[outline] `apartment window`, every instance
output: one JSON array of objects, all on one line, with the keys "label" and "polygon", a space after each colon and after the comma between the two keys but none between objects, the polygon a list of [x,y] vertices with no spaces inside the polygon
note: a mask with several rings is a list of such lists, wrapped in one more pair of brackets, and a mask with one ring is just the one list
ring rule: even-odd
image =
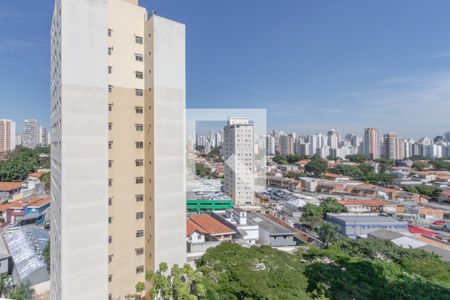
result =
[{"label": "apartment window", "polygon": [[144,252],[144,248],[137,248],[135,249],[136,255],[142,255]]},{"label": "apartment window", "polygon": [[111,93],[113,88],[113,86],[112,85],[108,85],[108,92]]},{"label": "apartment window", "polygon": [[138,44],[143,44],[143,38],[139,36],[135,36],[135,42]]},{"label": "apartment window", "polygon": [[136,131],[143,131],[144,126],[142,125],[144,124],[135,124]]},{"label": "apartment window", "polygon": [[143,159],[137,159],[135,160],[136,166],[137,167],[139,167],[144,165],[144,163]]},{"label": "apartment window", "polygon": [[144,143],[141,141],[136,141],[138,142],[135,142],[137,150],[138,149],[143,149],[144,147]]},{"label": "apartment window", "polygon": [[113,163],[112,159],[111,161],[110,159],[108,162],[108,167],[111,168]]},{"label": "apartment window", "polygon": [[108,217],[108,223],[111,224],[112,224],[112,217]]},{"label": "apartment window", "polygon": [[111,141],[109,141],[108,144],[108,148],[111,149],[112,149],[113,142]]},{"label": "apartment window", "polygon": [[143,55],[139,54],[135,54],[135,60],[138,61],[142,62],[143,60]]},{"label": "apartment window", "polygon": [[139,114],[142,114],[143,112],[143,107],[140,107],[136,106],[135,108],[135,112]]},{"label": "apartment window", "polygon": [[140,273],[144,272],[144,266],[139,266],[137,267],[136,268],[136,272],[137,274]]},{"label": "apartment window", "polygon": [[110,121],[108,124],[108,129],[111,130],[112,130],[112,124]]},{"label": "apartment window", "polygon": [[112,274],[109,274],[108,277],[108,282],[112,282]]},{"label": "apartment window", "polygon": [[108,205],[111,206],[112,204],[112,198],[109,198],[108,201]]},{"label": "apartment window", "polygon": [[108,104],[108,111],[111,112],[112,110],[112,104]]},{"label": "apartment window", "polygon": [[137,177],[135,178],[136,184],[143,184],[144,182],[144,178],[142,177]]},{"label": "apartment window", "polygon": [[108,179],[108,184],[111,188],[113,180],[112,179]]},{"label": "apartment window", "polygon": [[112,72],[112,66],[108,66],[108,73],[111,74]]},{"label": "apartment window", "polygon": [[135,73],[135,77],[139,79],[143,79],[143,72],[137,71]]},{"label": "apartment window", "polygon": [[136,219],[142,219],[144,215],[144,213],[142,212],[136,212]]},{"label": "apartment window", "polygon": [[143,89],[135,89],[135,95],[138,96],[143,96]]},{"label": "apartment window", "polygon": [[144,235],[144,230],[137,230],[136,232],[136,236],[137,238],[145,236]]},{"label": "apartment window", "polygon": [[112,53],[113,48],[112,47],[108,47],[108,55],[111,55]]},{"label": "apartment window", "polygon": [[144,198],[144,195],[142,194],[137,195],[135,197],[137,202],[142,202]]},{"label": "apartment window", "polygon": [[108,255],[108,263],[111,263],[112,261],[112,259],[113,255]]},{"label": "apartment window", "polygon": [[109,236],[108,239],[109,244],[113,243],[112,242],[112,236]]},{"label": "apartment window", "polygon": [[108,29],[108,36],[111,37],[112,35],[112,29]]}]

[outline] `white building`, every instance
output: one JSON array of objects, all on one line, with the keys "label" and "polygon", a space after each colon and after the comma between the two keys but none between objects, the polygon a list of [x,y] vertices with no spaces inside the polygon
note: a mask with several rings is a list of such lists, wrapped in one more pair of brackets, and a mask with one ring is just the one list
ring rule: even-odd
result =
[{"label": "white building", "polygon": [[33,148],[37,147],[39,145],[40,137],[40,127],[38,121],[34,119],[28,119],[24,120],[22,136],[22,144],[24,147]]},{"label": "white building", "polygon": [[224,191],[233,199],[236,206],[251,204],[254,202],[255,176],[254,134],[254,125],[246,118],[230,118],[224,128],[224,158],[225,162],[224,167]]},{"label": "white building", "polygon": [[6,119],[0,119],[0,153],[5,152],[10,152],[14,150],[16,146],[16,126],[14,121]]},{"label": "white building", "polygon": [[266,155],[271,156],[275,155],[275,137],[274,137],[270,135],[266,136]]}]

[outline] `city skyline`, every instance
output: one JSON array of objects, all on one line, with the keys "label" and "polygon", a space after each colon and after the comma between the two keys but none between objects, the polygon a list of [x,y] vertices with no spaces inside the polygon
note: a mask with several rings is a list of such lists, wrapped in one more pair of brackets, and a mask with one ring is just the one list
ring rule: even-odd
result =
[{"label": "city skyline", "polygon": [[[432,8],[423,3],[406,1],[367,3],[349,1],[343,4],[298,3],[288,2],[283,6],[253,2],[241,3],[231,1],[212,5],[203,1],[196,3],[185,3],[178,1],[145,0],[140,3],[150,10],[154,8],[164,15],[187,24],[190,29],[187,33],[189,42],[187,46],[187,105],[194,108],[251,107],[267,108],[268,114],[268,127],[304,133],[324,132],[330,128],[338,127],[344,132],[355,132],[366,127],[378,128],[382,132],[394,131],[400,136],[417,138],[437,135],[446,125],[445,112],[449,110],[450,79],[450,43],[441,29],[450,25],[445,13],[450,7],[450,3],[438,0]],[[4,4],[0,13],[1,63],[5,66],[0,72],[2,83],[2,118],[14,119],[20,132],[23,119],[36,118],[47,128],[49,121],[48,91],[49,37],[51,1],[39,3],[29,0],[27,5],[10,2]],[[259,30],[269,15],[275,19],[268,31]],[[391,8],[380,15],[376,12],[387,5]],[[22,81],[27,81],[27,90],[17,86]],[[269,35],[273,39],[269,46],[265,41]],[[346,32],[338,40],[336,32]],[[289,43],[289,48],[277,46]],[[230,15],[236,22],[229,23]],[[408,9],[406,14],[404,8],[407,3]],[[356,21],[360,26],[352,26]],[[206,10],[209,14],[199,13]]]}]

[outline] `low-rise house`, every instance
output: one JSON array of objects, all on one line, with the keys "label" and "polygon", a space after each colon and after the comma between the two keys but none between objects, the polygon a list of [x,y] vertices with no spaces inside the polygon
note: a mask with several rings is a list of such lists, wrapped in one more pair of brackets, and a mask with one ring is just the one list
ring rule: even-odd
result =
[{"label": "low-rise house", "polygon": [[378,190],[380,190],[380,188],[378,186],[370,184],[359,184],[361,185],[354,186],[351,192],[360,197],[363,197],[376,198],[378,194]]},{"label": "low-rise house", "polygon": [[236,233],[236,231],[220,222],[208,214],[201,214],[197,215],[189,216],[188,220],[193,223],[198,227],[202,229],[205,234],[205,239],[211,241],[229,241],[233,239],[233,237]]},{"label": "low-rise house", "polygon": [[345,186],[343,183],[332,181],[327,180],[323,180],[318,183],[317,190],[318,192],[331,194],[340,193],[345,193]]},{"label": "low-rise house", "polygon": [[199,214],[187,218],[187,233],[186,231],[187,249],[188,253],[194,254],[198,257],[202,255],[208,248],[214,247],[224,241],[231,241],[236,235],[238,233],[231,228],[220,222],[208,214]]},{"label": "low-rise house", "polygon": [[380,213],[384,212],[389,213],[396,213],[396,204],[389,203],[381,200],[373,200],[355,199],[343,200],[338,200],[339,203],[345,206],[350,213]]},{"label": "low-rise house", "polygon": [[0,210],[1,226],[3,227],[7,225],[17,223],[25,219],[29,219],[33,222],[40,218],[41,214],[45,212],[49,208],[50,204],[50,197],[37,197],[35,198],[27,199],[23,199],[7,202],[1,205],[0,206]]},{"label": "low-rise house", "polygon": [[261,214],[257,213],[248,213],[247,216],[249,225],[250,224],[259,226],[259,237],[258,242],[264,245],[268,245],[273,247],[294,246],[297,244],[294,238],[294,233],[290,230],[273,221]]},{"label": "low-rise house", "polygon": [[338,182],[345,181],[350,181],[351,178],[350,177],[339,174],[329,173],[324,173],[323,176],[324,178]]},{"label": "low-rise house", "polygon": [[13,199],[13,197],[21,193],[22,187],[22,183],[20,182],[0,182],[0,201],[5,201]]},{"label": "low-rise house", "polygon": [[318,184],[320,180],[316,178],[306,177],[302,177],[298,179],[301,183],[301,187],[306,191],[311,192],[315,192],[317,188]]},{"label": "low-rise house", "polygon": [[408,226],[407,222],[398,221],[394,218],[387,216],[374,215],[336,214],[327,214],[327,220],[339,226],[339,232],[351,238],[365,237],[371,232],[381,229],[388,229],[397,232],[405,232],[408,230]]},{"label": "low-rise house", "polygon": [[443,219],[444,212],[440,209],[436,209],[429,207],[421,207],[413,209],[413,213],[416,215],[417,219],[435,220],[439,220]]},{"label": "low-rise house", "polygon": [[433,171],[416,171],[415,173],[415,177],[420,178],[423,183],[428,183],[436,180],[437,176],[437,174]]},{"label": "low-rise house", "polygon": [[259,238],[259,226],[253,224],[249,224],[247,220],[247,212],[241,209],[236,208],[220,212],[214,212],[211,216],[215,218],[219,221],[223,223],[237,232],[241,240],[247,243],[252,244],[256,244]]},{"label": "low-rise house", "polygon": [[300,189],[302,188],[301,183],[299,180],[288,178],[276,176],[268,176],[267,179],[267,184],[268,186],[284,188],[291,189]]}]

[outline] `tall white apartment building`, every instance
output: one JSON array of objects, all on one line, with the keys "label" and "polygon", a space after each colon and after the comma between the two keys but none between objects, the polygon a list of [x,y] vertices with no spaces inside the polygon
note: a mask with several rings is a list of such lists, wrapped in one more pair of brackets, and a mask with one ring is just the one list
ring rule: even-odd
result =
[{"label": "tall white apartment building", "polygon": [[266,155],[271,156],[275,155],[276,151],[275,150],[275,137],[274,137],[270,135],[266,136]]},{"label": "tall white apartment building", "polygon": [[289,155],[294,153],[295,139],[291,136],[293,135],[283,135],[281,136],[280,137],[280,151],[281,155]]},{"label": "tall white apartment building", "polygon": [[148,16],[146,9],[139,6],[138,0],[56,0],[52,24],[52,91],[51,130],[52,164],[51,299],[124,299],[129,294],[135,294],[135,284],[145,281],[145,273],[156,269],[161,262],[181,265],[186,262],[185,139],[185,25],[154,15]]},{"label": "tall white apartment building", "polygon": [[37,120],[33,119],[25,119],[24,122],[23,126],[22,139],[22,145],[25,147],[31,148],[35,148],[39,145],[40,137],[40,128],[39,123]]},{"label": "tall white apartment building", "polygon": [[340,137],[340,133],[335,129],[330,129],[328,132],[327,137],[328,135],[328,146],[332,149],[337,149],[339,146]]},{"label": "tall white apartment building", "polygon": [[7,119],[0,119],[0,153],[9,152],[13,151],[15,149],[16,145],[16,126],[14,121]]},{"label": "tall white apartment building", "polygon": [[254,125],[246,118],[229,118],[227,124],[224,128],[224,143],[223,147],[225,164],[224,165],[224,191],[233,199],[236,206],[250,205],[254,203],[255,179],[255,165],[254,142]]}]

